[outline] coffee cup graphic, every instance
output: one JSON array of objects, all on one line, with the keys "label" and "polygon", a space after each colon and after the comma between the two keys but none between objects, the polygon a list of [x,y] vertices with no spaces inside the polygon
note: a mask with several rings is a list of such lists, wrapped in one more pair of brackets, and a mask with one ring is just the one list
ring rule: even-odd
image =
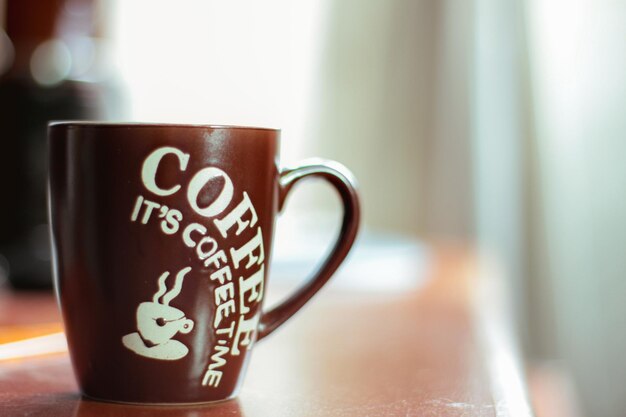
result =
[{"label": "coffee cup graphic", "polygon": [[185,357],[190,349],[181,342],[173,338],[179,333],[187,334],[193,330],[194,322],[186,317],[183,311],[168,304],[180,293],[185,276],[192,268],[186,267],[177,273],[173,287],[168,291],[166,281],[170,272],[165,272],[158,278],[158,289],[150,302],[143,302],[138,305],[136,312],[136,325],[138,331],[122,336],[122,342],[125,347],[141,356],[161,360],[177,360]]}]

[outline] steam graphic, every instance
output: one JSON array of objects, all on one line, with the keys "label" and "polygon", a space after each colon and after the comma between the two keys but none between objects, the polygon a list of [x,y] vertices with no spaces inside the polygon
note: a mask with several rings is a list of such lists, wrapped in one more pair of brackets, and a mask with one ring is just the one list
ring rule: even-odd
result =
[{"label": "steam graphic", "polygon": [[158,291],[154,294],[153,299],[153,303],[159,303],[158,299],[163,296],[162,305],[168,306],[172,299],[178,296],[182,288],[182,282],[185,276],[191,269],[191,267],[187,267],[178,272],[176,276],[174,285],[172,289],[168,292],[165,283],[166,280],[169,275],[168,271],[164,272],[158,279]]}]

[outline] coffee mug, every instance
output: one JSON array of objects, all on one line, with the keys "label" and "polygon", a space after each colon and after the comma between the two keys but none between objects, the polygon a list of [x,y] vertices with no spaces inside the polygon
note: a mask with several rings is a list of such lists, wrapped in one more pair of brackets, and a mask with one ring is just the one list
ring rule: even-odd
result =
[{"label": "coffee mug", "polygon": [[[282,171],[277,167],[280,130],[232,126],[56,122],[49,125],[49,207],[55,286],[63,317],[71,359],[79,386],[84,396],[113,402],[176,404],[218,401],[237,396],[254,343],[266,337],[296,312],[325,284],[349,252],[358,230],[359,203],[351,174],[337,162],[316,160]],[[267,280],[275,219],[292,187],[301,180],[310,177],[327,180],[338,192],[344,207],[342,227],[334,247],[317,272],[299,290],[269,312],[262,309]]]}]

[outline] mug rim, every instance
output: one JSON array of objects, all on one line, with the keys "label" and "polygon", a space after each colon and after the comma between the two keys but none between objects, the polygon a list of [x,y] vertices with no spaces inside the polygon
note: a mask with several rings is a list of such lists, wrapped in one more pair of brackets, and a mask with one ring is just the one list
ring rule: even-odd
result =
[{"label": "mug rim", "polygon": [[59,127],[66,127],[70,128],[74,127],[103,128],[179,128],[200,128],[218,130],[216,129],[229,130],[256,130],[276,132],[280,132],[282,129],[256,126],[230,125],[225,124],[179,123],[153,122],[121,122],[99,121],[54,120],[48,123],[48,128]]}]

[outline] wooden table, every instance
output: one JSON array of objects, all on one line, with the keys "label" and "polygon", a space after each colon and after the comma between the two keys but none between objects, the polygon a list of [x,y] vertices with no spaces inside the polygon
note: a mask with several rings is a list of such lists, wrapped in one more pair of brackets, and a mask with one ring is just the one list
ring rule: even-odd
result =
[{"label": "wooden table", "polygon": [[[146,407],[109,404],[82,399],[77,390],[67,352],[0,361],[0,416],[244,416],[248,417],[267,416],[418,416],[422,417],[437,416],[531,416],[523,382],[518,370],[514,348],[507,336],[506,322],[498,309],[498,295],[478,264],[476,257],[463,250],[437,250],[432,258],[428,282],[412,290],[376,294],[332,290],[324,291],[302,312],[270,338],[256,346],[243,390],[237,400],[205,406],[170,407]],[[61,330],[55,302],[50,294],[14,294],[5,290],[0,296],[0,343]]]}]

